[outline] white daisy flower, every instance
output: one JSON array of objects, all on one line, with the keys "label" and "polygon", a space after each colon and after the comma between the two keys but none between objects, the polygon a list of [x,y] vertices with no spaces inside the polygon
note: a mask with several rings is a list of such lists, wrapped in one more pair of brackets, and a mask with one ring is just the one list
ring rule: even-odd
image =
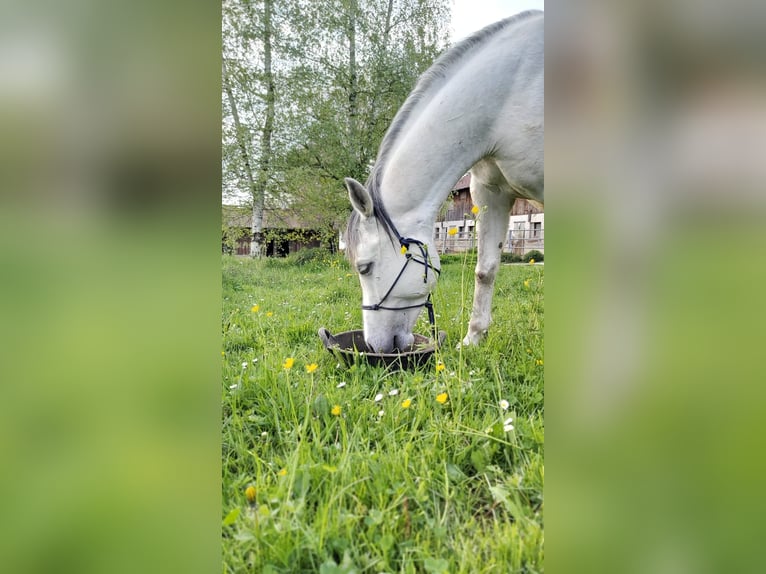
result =
[{"label": "white daisy flower", "polygon": [[378,417],[381,417],[385,415],[384,410],[381,409],[378,413]]},{"label": "white daisy flower", "polygon": [[514,430],[514,426],[511,424],[507,424],[503,427],[505,432],[509,432],[513,430]]},{"label": "white daisy flower", "polygon": [[346,382],[339,382],[336,387],[338,388],[342,388],[346,386]]},{"label": "white daisy flower", "polygon": [[384,397],[385,396],[381,393],[379,393],[375,396],[374,401],[375,402],[380,402]]},{"label": "white daisy flower", "polygon": [[506,419],[503,424],[506,425],[510,425],[513,421],[513,419],[509,417],[509,418]]},{"label": "white daisy flower", "polygon": [[388,392],[389,396],[394,396],[398,395],[399,392],[398,389],[392,389],[392,390]]},{"label": "white daisy flower", "polygon": [[247,368],[248,364],[248,362],[244,362],[242,363],[242,367],[243,369]]},{"label": "white daisy flower", "polygon": [[502,410],[504,411],[508,409],[509,407],[509,403],[507,400],[503,399],[499,401],[499,404]]}]

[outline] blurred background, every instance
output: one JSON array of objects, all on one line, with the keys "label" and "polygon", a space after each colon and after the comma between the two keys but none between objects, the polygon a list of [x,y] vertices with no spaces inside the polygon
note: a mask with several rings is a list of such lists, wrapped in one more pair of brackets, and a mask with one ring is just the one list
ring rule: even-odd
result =
[{"label": "blurred background", "polygon": [[84,2],[5,2],[0,9],[0,379],[0,569],[9,572],[209,572],[219,570],[220,393],[220,7],[218,3],[146,2]]},{"label": "blurred background", "polygon": [[[221,11],[219,3],[141,2],[81,2],[12,2],[0,6],[0,390],[0,564],[13,572],[207,572],[220,568],[219,426]],[[572,0],[547,3],[547,308],[547,521],[549,569],[570,572],[760,572],[760,519],[764,511],[762,343],[764,336],[766,118],[765,45],[766,6],[761,2],[683,1],[616,3]]]},{"label": "blurred background", "polygon": [[759,517],[763,515],[764,370],[761,362],[764,321],[766,162],[765,4],[761,2],[548,2],[546,29],[546,177],[547,181],[546,396],[547,447],[546,522],[550,571],[583,572],[747,572],[760,570]]}]

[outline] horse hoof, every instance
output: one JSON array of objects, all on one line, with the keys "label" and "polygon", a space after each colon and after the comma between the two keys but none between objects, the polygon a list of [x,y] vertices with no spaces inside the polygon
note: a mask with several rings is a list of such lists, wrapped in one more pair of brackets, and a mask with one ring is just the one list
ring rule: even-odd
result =
[{"label": "horse hoof", "polygon": [[462,346],[466,347],[475,346],[479,345],[483,339],[487,331],[486,330],[480,333],[468,333],[464,338],[461,343],[458,344],[458,349]]}]

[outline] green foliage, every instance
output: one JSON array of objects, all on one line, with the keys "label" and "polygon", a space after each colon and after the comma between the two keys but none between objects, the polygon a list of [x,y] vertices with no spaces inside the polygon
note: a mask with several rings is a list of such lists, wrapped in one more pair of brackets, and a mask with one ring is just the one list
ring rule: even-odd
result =
[{"label": "green foliage", "polygon": [[[465,329],[472,292],[472,262],[447,258],[434,298],[438,327],[447,332],[447,342],[436,358],[446,367],[437,371],[434,362],[413,372],[391,372],[364,364],[340,368],[315,335],[321,326],[337,332],[361,327],[360,290],[357,278],[338,255],[320,263],[318,250],[307,265],[294,265],[290,258],[255,260],[223,256],[222,506],[224,572],[542,572],[543,560],[544,409],[543,404],[543,267],[503,266],[497,277],[493,327],[482,347],[454,350]],[[415,328],[420,334],[429,332],[425,315]],[[244,492],[251,485],[257,493],[252,505]],[[442,391],[450,397],[443,406],[434,399]],[[283,367],[288,356],[295,360],[291,370]],[[514,429],[504,429],[506,418],[512,418]],[[319,365],[311,374],[305,368],[311,364]],[[508,400],[508,411],[502,409],[500,400]],[[331,414],[337,404],[340,416]]]},{"label": "green foliage", "polygon": [[[250,194],[244,157],[251,157],[252,166],[267,167],[265,190],[267,207],[286,209],[314,228],[339,230],[350,210],[342,178],[351,176],[364,181],[386,129],[420,75],[446,47],[450,10],[447,0],[405,0],[398,2],[332,2],[328,0],[272,0],[272,71],[276,97],[270,149],[261,149],[261,136],[267,123],[266,91],[262,44],[263,10],[244,0],[226,0],[223,5],[223,52],[233,104],[223,94],[223,166],[224,196],[230,199]],[[242,129],[235,130],[232,108],[237,108]],[[250,155],[243,157],[240,143],[246,140]],[[353,37],[353,56],[349,46]]]},{"label": "green foliage", "polygon": [[[537,250],[533,250],[522,256],[516,254],[511,252],[501,252],[501,263],[513,263],[528,262],[532,257],[537,261],[543,261],[543,254]],[[476,261],[476,249],[465,252],[440,255],[440,260],[444,262],[462,262],[466,260],[472,261]]]},{"label": "green foliage", "polygon": [[333,269],[348,268],[348,264],[342,254],[336,253],[332,253],[328,250],[324,248],[303,248],[287,257],[287,264],[302,266],[309,265]]},{"label": "green foliage", "polygon": [[536,262],[540,262],[544,260],[544,254],[537,250],[532,250],[526,253],[523,256],[521,261],[528,262],[533,258]]},{"label": "green foliage", "polygon": [[288,260],[291,264],[298,265],[305,265],[308,263],[316,263],[321,261],[330,255],[327,251],[321,248],[304,248],[288,256]]},{"label": "green foliage", "polygon": [[515,253],[509,252],[503,252],[501,255],[501,263],[515,263],[522,262],[523,258]]},{"label": "green foliage", "polygon": [[248,228],[241,224],[247,221],[242,216],[246,209],[225,207],[222,210],[222,225],[221,230],[223,247],[227,253],[234,253],[239,240],[249,236],[250,233]]},{"label": "green foliage", "polygon": [[227,253],[231,253],[235,252],[239,240],[249,236],[248,230],[244,228],[232,227],[225,224],[222,224],[222,244]]},{"label": "green foliage", "polygon": [[450,263],[470,263],[471,265],[475,264],[477,256],[477,249],[473,248],[457,253],[447,253],[440,255],[440,261]]},{"label": "green foliage", "polygon": [[466,255],[463,254],[453,253],[444,254],[440,255],[440,261],[442,264],[447,263],[459,263],[463,261]]}]

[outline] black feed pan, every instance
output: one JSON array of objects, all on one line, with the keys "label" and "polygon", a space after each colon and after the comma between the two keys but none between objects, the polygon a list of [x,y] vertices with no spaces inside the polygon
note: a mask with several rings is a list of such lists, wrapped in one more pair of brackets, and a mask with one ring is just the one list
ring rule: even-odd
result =
[{"label": "black feed pan", "polygon": [[363,330],[353,330],[332,335],[326,328],[320,328],[318,334],[326,349],[349,367],[358,361],[365,360],[371,365],[392,367],[399,369],[413,369],[418,366],[422,366],[430,359],[437,347],[441,346],[446,336],[445,331],[440,331],[436,342],[429,338],[419,334],[414,334],[414,344],[401,352],[385,353],[374,353],[369,349],[364,340]]}]

